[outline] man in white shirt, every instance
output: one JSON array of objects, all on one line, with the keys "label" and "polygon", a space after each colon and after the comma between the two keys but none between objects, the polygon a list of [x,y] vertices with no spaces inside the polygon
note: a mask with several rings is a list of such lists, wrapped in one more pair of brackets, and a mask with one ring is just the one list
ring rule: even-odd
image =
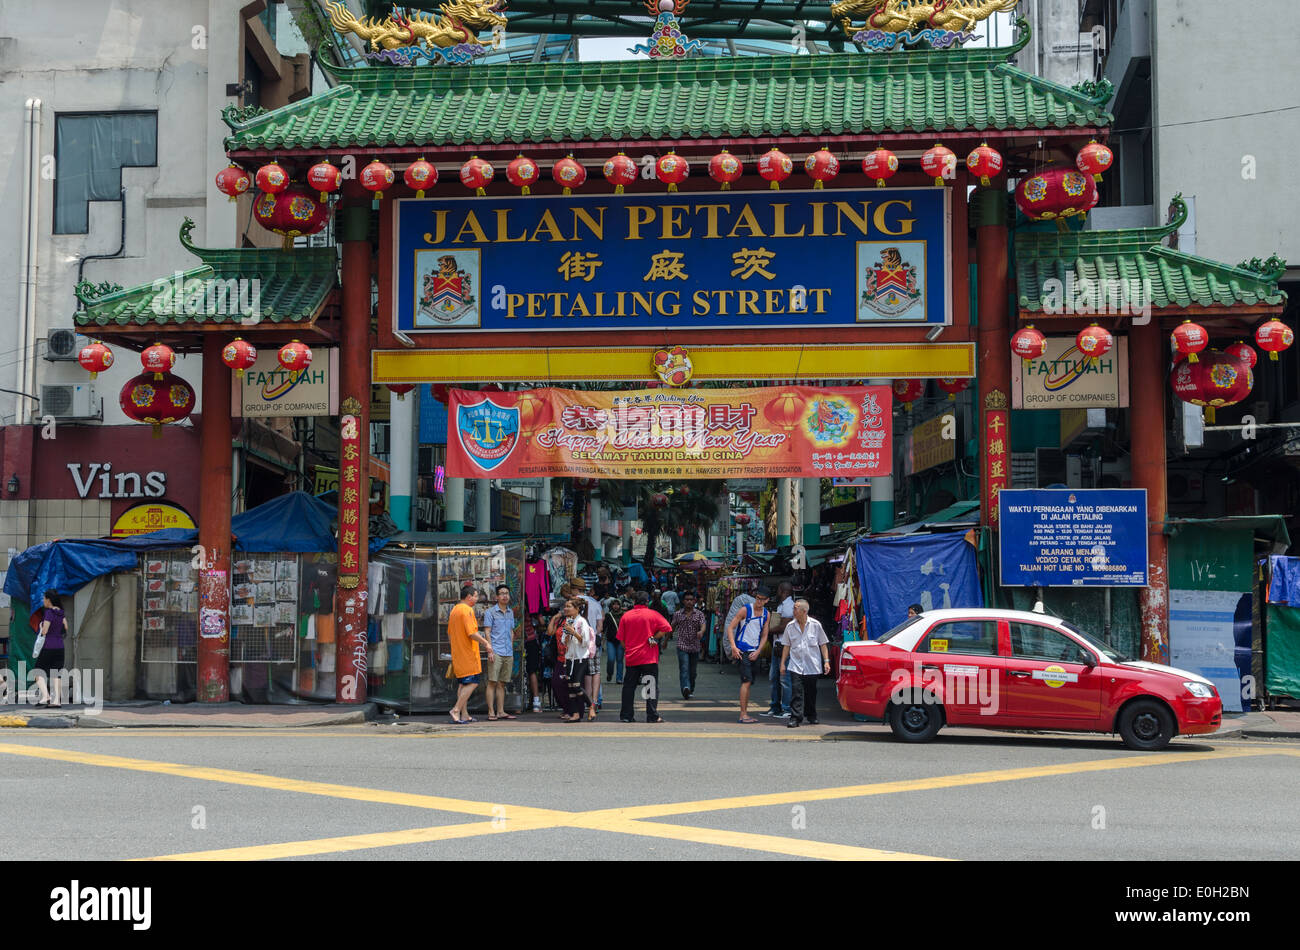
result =
[{"label": "man in white shirt", "polygon": [[777,641],[782,646],[779,666],[783,675],[788,669],[792,677],[792,711],[787,726],[796,728],[804,719],[810,724],[817,724],[816,700],[818,676],[830,674],[827,637],[819,621],[809,616],[809,605],[805,599],[794,601],[794,616]]},{"label": "man in white shirt", "polygon": [[663,592],[662,597],[662,602],[670,614],[675,614],[680,608],[680,599],[678,593],[674,590],[670,588]]}]

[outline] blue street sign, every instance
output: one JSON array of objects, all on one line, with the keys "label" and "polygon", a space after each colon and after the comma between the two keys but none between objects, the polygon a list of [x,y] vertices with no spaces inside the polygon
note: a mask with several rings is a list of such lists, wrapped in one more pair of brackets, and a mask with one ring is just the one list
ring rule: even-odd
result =
[{"label": "blue street sign", "polygon": [[999,494],[999,534],[1001,582],[1004,586],[1147,586],[1148,549],[1147,502],[1145,489],[1043,489],[1017,490],[1003,489]]}]

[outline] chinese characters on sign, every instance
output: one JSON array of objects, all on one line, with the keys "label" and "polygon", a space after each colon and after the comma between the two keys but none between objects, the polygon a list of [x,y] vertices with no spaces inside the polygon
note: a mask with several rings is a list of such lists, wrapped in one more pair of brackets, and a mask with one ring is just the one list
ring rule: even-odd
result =
[{"label": "chinese characters on sign", "polygon": [[364,498],[361,491],[361,448],[360,421],[356,415],[344,415],[340,421],[340,469],[339,482],[340,502],[339,545],[339,585],[344,588],[356,587],[360,574],[360,522]]},{"label": "chinese characters on sign", "polygon": [[984,461],[984,483],[987,491],[988,513],[989,522],[996,526],[998,522],[998,501],[1000,493],[1010,485],[1009,419],[1005,394],[995,390],[986,401],[986,406],[999,405],[999,408],[986,408],[984,415],[983,451]]},{"label": "chinese characters on sign", "polygon": [[455,435],[448,441],[448,476],[523,478],[562,475],[614,478],[682,477],[696,478],[753,477],[867,477],[891,473],[892,404],[889,386],[820,388],[788,386],[760,389],[599,392],[546,389],[504,393],[452,390],[449,410]]}]

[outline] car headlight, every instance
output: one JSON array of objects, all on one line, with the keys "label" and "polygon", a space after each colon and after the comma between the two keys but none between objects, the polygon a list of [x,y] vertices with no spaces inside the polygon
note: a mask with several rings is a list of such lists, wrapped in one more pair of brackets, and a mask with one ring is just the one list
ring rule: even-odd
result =
[{"label": "car headlight", "polygon": [[1211,687],[1199,682],[1186,681],[1182,685],[1193,695],[1200,698],[1210,698],[1214,696],[1214,691]]}]

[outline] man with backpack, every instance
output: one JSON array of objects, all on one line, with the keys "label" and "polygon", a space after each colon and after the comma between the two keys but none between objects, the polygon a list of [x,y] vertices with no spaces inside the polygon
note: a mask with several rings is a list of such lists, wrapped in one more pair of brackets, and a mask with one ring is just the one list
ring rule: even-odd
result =
[{"label": "man with backpack", "polygon": [[759,721],[747,715],[750,688],[754,678],[753,668],[767,639],[770,614],[766,607],[771,592],[761,586],[755,593],[753,604],[747,604],[733,616],[725,631],[727,655],[739,663],[741,683],[739,698],[740,704],[740,723],[751,724]]}]

